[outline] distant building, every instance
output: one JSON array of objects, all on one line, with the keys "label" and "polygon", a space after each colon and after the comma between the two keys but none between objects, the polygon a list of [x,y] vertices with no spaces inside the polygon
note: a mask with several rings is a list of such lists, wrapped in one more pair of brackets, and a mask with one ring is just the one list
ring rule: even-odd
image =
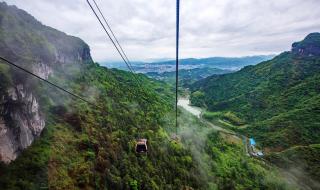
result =
[{"label": "distant building", "polygon": [[255,140],[252,138],[250,138],[249,141],[251,146],[255,146],[256,144]]},{"label": "distant building", "polygon": [[260,151],[255,147],[256,143],[254,139],[253,138],[249,138],[249,143],[251,151],[251,154],[254,156],[260,156],[258,157],[262,156],[263,156],[263,155],[262,151]]}]

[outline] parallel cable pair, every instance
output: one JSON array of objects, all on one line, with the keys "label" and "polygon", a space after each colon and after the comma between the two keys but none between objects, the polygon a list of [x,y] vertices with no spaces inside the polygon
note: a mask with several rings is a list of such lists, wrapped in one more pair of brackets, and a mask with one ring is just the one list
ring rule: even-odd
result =
[{"label": "parallel cable pair", "polygon": [[[109,33],[94,9],[89,0],[86,0],[88,4],[98,20],[101,25],[118,52],[130,71],[134,74],[135,73],[133,69],[130,61],[126,55],[123,49],[115,35],[107,21],[104,16],[101,10],[97,4],[95,0],[92,0],[94,3],[102,18],[104,22],[107,26],[110,31],[111,35]],[[180,17],[180,0],[177,0],[176,3],[176,103],[175,107],[176,125],[176,133],[177,135],[178,123],[178,85],[179,65],[179,29],[180,21],[179,23]],[[137,81],[138,81],[135,75],[134,76]],[[112,38],[113,36],[114,40]]]},{"label": "parallel cable pair", "polygon": [[[134,75],[135,73],[134,68],[133,70],[132,65],[126,54],[123,49],[114,33],[106,19],[98,5],[95,0],[91,0],[94,2],[95,6],[97,9],[102,18],[102,20],[101,19],[98,15],[96,11],[93,7],[89,0],[86,0],[88,4],[95,16],[98,20],[103,29],[109,38],[119,54],[131,73],[132,73],[137,83],[141,86],[140,80]],[[107,27],[109,29],[109,33],[107,29]],[[102,22],[103,19],[104,23]],[[105,22],[106,26],[104,24]]]}]

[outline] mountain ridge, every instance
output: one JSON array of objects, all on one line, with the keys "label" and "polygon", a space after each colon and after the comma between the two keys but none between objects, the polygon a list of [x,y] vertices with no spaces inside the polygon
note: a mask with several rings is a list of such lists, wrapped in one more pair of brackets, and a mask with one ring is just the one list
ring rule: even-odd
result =
[{"label": "mountain ridge", "polygon": [[[315,51],[311,48],[315,56],[310,56],[309,52],[305,51],[297,56],[296,51],[297,44],[305,44],[304,40],[298,43],[294,43],[292,48],[293,52],[285,52],[277,56],[272,60],[263,62],[254,66],[248,66],[235,73],[216,76],[212,76],[195,83],[191,88],[194,94],[197,91],[202,92],[201,97],[193,95],[191,99],[194,105],[207,106],[210,111],[231,111],[244,120],[252,126],[245,130],[249,134],[256,136],[264,147],[278,147],[287,148],[293,145],[306,145],[312,143],[319,143],[319,128],[317,125],[319,117],[317,117],[319,106],[319,88],[316,83],[319,82],[320,64],[320,57],[317,56],[320,51]],[[320,33],[313,33],[311,40],[309,35],[304,39],[308,41],[307,45],[316,43],[315,47],[319,47],[320,43],[316,40],[320,37]],[[303,115],[302,119],[307,119],[309,113],[310,117],[305,126],[294,117]],[[294,134],[300,128],[299,136]],[[310,50],[310,45],[303,48]],[[295,124],[283,123],[291,121]],[[276,135],[273,131],[280,131]],[[292,130],[287,131],[290,125]],[[264,130],[264,134],[258,132]]]}]

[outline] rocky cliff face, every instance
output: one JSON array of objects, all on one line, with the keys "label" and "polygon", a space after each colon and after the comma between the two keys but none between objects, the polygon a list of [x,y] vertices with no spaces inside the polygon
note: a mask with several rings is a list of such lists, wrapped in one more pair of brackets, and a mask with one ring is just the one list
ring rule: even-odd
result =
[{"label": "rocky cliff face", "polygon": [[320,33],[312,33],[308,35],[307,35],[305,39],[299,42],[297,42],[293,43],[292,47],[292,51],[293,55],[300,57],[307,57],[320,56]]},{"label": "rocky cliff face", "polygon": [[41,132],[45,126],[45,120],[43,115],[39,110],[39,105],[36,98],[33,93],[26,90],[22,84],[17,85],[9,88],[5,94],[1,97],[2,101],[0,116],[0,159],[7,163],[15,159],[20,151],[28,147],[33,141],[37,137],[41,134]]},{"label": "rocky cliff face", "polygon": [[[41,77],[46,79],[57,70],[75,64],[81,65],[92,61],[89,46],[80,39],[66,34],[49,27],[43,25],[30,15],[14,6],[9,6],[5,3],[0,3],[0,55],[32,71]],[[10,82],[1,81],[0,86],[0,160],[4,162],[9,163],[17,157],[21,151],[31,145],[34,140],[39,137],[45,126],[45,114],[41,112],[38,95],[34,90],[39,83],[29,83],[31,77],[13,68],[2,72],[0,67],[0,79],[7,78]],[[0,62],[0,66],[6,64]]]}]

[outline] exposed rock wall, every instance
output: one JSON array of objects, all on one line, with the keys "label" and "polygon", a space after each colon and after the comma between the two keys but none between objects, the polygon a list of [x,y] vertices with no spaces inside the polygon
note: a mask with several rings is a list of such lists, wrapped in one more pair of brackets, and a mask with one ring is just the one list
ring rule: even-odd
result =
[{"label": "exposed rock wall", "polygon": [[293,55],[300,57],[307,57],[320,56],[320,33],[312,33],[308,35],[307,35],[305,39],[304,40],[300,42],[296,42],[292,44],[292,51]]},{"label": "exposed rock wall", "polygon": [[40,113],[38,101],[37,100],[32,93],[25,89],[23,85],[20,84],[15,87],[10,87],[7,91],[6,95],[2,97],[2,105],[7,105],[2,107],[0,119],[0,156],[1,160],[8,163],[16,158],[20,152],[22,150],[30,146],[34,139],[38,137],[45,126],[45,121],[44,116]]}]

